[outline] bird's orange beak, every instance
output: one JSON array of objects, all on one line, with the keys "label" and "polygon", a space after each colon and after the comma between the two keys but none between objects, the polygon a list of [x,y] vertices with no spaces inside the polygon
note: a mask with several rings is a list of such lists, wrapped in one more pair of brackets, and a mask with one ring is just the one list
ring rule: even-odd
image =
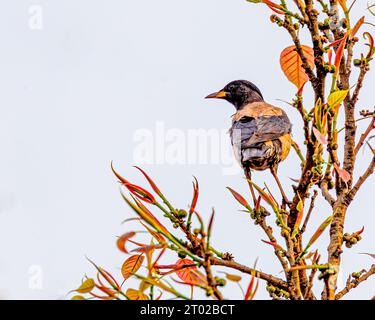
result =
[{"label": "bird's orange beak", "polygon": [[227,97],[228,95],[228,93],[224,91],[220,91],[210,94],[204,98],[207,99],[214,98],[219,99],[223,99]]}]

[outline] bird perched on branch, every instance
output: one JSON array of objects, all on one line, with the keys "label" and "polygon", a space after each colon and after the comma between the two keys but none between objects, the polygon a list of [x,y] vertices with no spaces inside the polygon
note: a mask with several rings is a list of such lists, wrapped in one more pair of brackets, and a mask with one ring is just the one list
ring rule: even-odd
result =
[{"label": "bird perched on branch", "polygon": [[[291,146],[291,124],[289,119],[285,112],[281,109],[265,102],[261,92],[253,83],[243,80],[238,80],[229,83],[220,91],[210,94],[205,98],[211,98],[224,99],[234,105],[236,112],[232,117],[232,126],[230,130],[230,136],[235,156],[243,168],[246,176],[251,181],[251,169],[256,170],[262,170],[269,169],[274,177],[280,189],[285,203],[289,203],[278,178],[277,173],[278,164],[288,156]],[[255,203],[255,194],[251,183],[249,183],[253,198]]]}]

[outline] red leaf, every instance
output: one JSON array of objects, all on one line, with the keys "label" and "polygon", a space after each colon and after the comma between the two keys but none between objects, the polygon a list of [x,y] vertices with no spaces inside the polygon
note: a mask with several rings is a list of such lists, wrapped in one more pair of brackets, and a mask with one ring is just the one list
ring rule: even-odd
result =
[{"label": "red leaf", "polygon": [[148,181],[155,193],[162,196],[162,193],[161,192],[154,182],[148,175],[144,170],[137,166],[134,167],[139,170],[145,177]]},{"label": "red leaf", "polygon": [[265,241],[266,240],[261,240],[261,241],[274,247],[276,250],[283,251],[283,249],[280,245],[275,242]]},{"label": "red leaf", "polygon": [[358,231],[354,233],[357,235],[361,235],[363,232],[365,228],[364,226]]},{"label": "red leaf", "polygon": [[304,86],[305,86],[307,82],[308,81],[304,82],[298,90],[296,95],[299,96],[301,96],[303,92]]},{"label": "red leaf", "polygon": [[164,247],[159,254],[152,265],[151,268],[149,268],[150,273],[153,269],[157,267],[157,264],[159,260],[160,260],[162,256],[165,252],[166,251],[166,247]]},{"label": "red leaf", "polygon": [[332,62],[333,53],[331,49],[329,49],[328,52],[328,61],[331,66]]},{"label": "red leaf", "polygon": [[131,183],[116,172],[113,166],[113,162],[111,162],[111,167],[112,171],[115,175],[126,188],[134,195],[144,201],[152,204],[156,203],[156,201],[153,195],[149,192],[143,188],[134,184]]},{"label": "red leaf", "polygon": [[258,196],[258,198],[256,202],[255,209],[256,211],[260,209],[261,198],[262,200],[261,196]]},{"label": "red leaf", "polygon": [[[280,14],[285,14],[285,12],[281,10],[283,9],[280,5],[279,5],[269,0],[262,0],[262,2],[266,4],[273,12]],[[278,10],[279,8],[280,10]]]},{"label": "red leaf", "polygon": [[120,286],[115,279],[109,272],[102,268],[100,268],[99,272],[102,277],[113,287],[117,288],[118,292],[119,291],[121,290]]},{"label": "red leaf", "polygon": [[[207,281],[205,276],[198,270],[196,266],[190,266],[192,267],[188,267],[181,269],[182,270],[176,272],[177,276],[186,284],[193,285],[200,285],[204,286],[207,285]],[[195,264],[193,260],[187,259],[181,259],[176,262],[176,266],[182,267],[185,265],[190,265]]]},{"label": "red leaf", "polygon": [[253,289],[255,281],[255,278],[253,274],[251,277],[251,279],[245,295],[245,300],[252,300],[254,297],[257,291],[259,284],[259,279],[256,280],[255,288]]},{"label": "red leaf", "polygon": [[250,207],[250,206],[243,196],[241,195],[237,192],[231,188],[229,187],[226,188],[232,193],[232,194],[237,201],[242,205],[247,208]]},{"label": "red leaf", "polygon": [[348,37],[348,32],[342,39],[338,48],[336,52],[336,54],[334,64],[336,69],[335,70],[336,75],[339,71],[339,69],[342,57],[344,53],[344,50],[346,45],[346,41]]},{"label": "red leaf", "polygon": [[[268,7],[274,12],[278,14],[285,14],[284,11],[283,11],[276,9],[271,5],[267,4]],[[263,1],[266,2],[266,0]]]},{"label": "red leaf", "polygon": [[189,213],[192,214],[195,210],[195,209],[197,202],[199,194],[199,186],[198,181],[194,176],[195,182],[193,182],[193,188],[194,192],[193,193],[193,198],[190,207]]},{"label": "red leaf", "polygon": [[134,195],[138,198],[148,203],[155,204],[156,202],[156,200],[152,194],[143,188],[139,186],[129,183],[123,185]]},{"label": "red leaf", "polygon": [[96,288],[102,291],[102,292],[106,294],[110,297],[114,297],[116,294],[118,292],[105,286],[98,286],[97,284]]}]

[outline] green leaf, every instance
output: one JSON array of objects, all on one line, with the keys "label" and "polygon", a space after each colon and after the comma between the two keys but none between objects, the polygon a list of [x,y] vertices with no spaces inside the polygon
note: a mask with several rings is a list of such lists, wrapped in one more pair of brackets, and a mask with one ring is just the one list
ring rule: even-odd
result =
[{"label": "green leaf", "polygon": [[304,206],[303,202],[298,193],[297,194],[300,200],[299,201],[296,207],[296,208],[298,212],[297,218],[295,223],[294,227],[291,237],[293,240],[297,234],[299,230],[300,223],[301,223],[304,211]]},{"label": "green leaf", "polygon": [[339,90],[334,92],[329,95],[327,101],[330,109],[335,108],[337,108],[343,102],[347,95],[349,91],[348,89],[346,90]]}]

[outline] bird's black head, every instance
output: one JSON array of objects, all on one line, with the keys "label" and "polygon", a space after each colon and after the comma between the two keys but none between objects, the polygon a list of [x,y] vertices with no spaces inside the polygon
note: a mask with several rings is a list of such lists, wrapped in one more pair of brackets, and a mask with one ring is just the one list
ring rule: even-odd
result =
[{"label": "bird's black head", "polygon": [[246,104],[258,101],[263,101],[263,97],[258,87],[249,81],[243,80],[237,80],[229,83],[221,90],[217,92],[210,94],[205,98],[214,98],[225,99],[236,107],[236,109],[240,109]]}]

